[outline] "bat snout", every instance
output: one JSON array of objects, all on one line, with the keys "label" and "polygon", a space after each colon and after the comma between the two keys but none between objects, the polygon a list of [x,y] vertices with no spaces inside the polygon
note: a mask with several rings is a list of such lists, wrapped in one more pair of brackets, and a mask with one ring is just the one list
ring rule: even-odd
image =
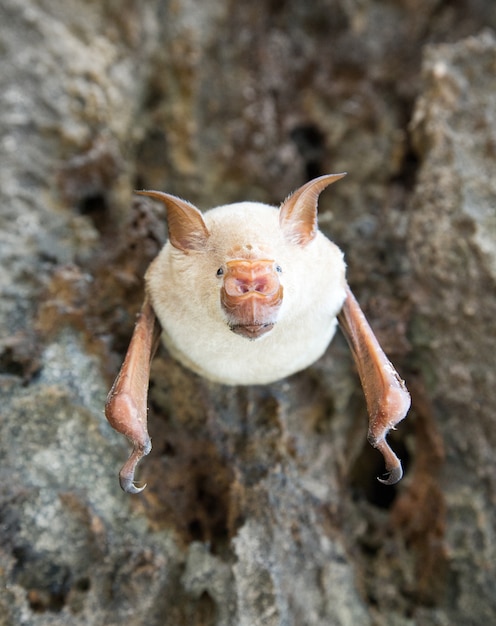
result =
[{"label": "bat snout", "polygon": [[[255,293],[260,295],[269,297],[275,294],[280,288],[280,282],[276,271],[269,265],[263,265],[258,261],[253,263],[253,267],[246,267],[247,262],[232,262],[228,263],[228,271],[224,283],[224,288],[230,297],[241,297],[247,294]],[[232,266],[232,263],[242,263],[242,266]]]},{"label": "bat snout", "polygon": [[255,339],[269,332],[274,326],[280,306],[282,302],[283,289],[279,279],[279,270],[277,264],[271,260],[234,260],[227,263],[223,286],[221,290],[221,303],[231,329],[236,333],[251,339]]}]

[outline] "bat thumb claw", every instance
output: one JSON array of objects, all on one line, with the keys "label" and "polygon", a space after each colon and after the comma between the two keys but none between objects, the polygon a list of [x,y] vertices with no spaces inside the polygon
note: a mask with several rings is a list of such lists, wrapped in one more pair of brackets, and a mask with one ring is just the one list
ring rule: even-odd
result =
[{"label": "bat thumb claw", "polygon": [[123,491],[130,494],[137,494],[143,491],[146,487],[146,483],[141,487],[136,487],[133,478],[126,477],[119,475],[119,481],[120,485]]},{"label": "bat thumb claw", "polygon": [[134,480],[136,467],[142,457],[148,454],[151,450],[151,443],[149,438],[142,444],[135,443],[133,450],[127,461],[121,469],[119,475],[119,483],[124,492],[131,494],[137,494],[144,490],[146,484],[141,487],[136,487]]},{"label": "bat thumb claw", "polygon": [[377,477],[377,480],[381,483],[385,485],[391,485],[395,484],[400,481],[403,475],[403,471],[400,463],[399,465],[389,470],[385,477],[386,478]]},{"label": "bat thumb claw", "polygon": [[371,445],[380,451],[384,459],[386,467],[386,472],[385,478],[377,477],[378,481],[386,485],[392,485],[400,481],[403,475],[403,471],[401,462],[390,447],[386,441],[384,435],[379,440],[369,434],[368,438]]}]

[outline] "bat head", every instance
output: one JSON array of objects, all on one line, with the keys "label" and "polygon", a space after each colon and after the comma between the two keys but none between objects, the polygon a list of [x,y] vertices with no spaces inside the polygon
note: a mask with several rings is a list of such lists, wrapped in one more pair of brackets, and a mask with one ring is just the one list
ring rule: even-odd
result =
[{"label": "bat head", "polygon": [[[245,202],[218,207],[209,211],[204,215],[193,205],[175,196],[157,191],[142,191],[137,193],[161,200],[167,208],[170,249],[167,256],[175,261],[179,269],[177,273],[189,281],[189,285],[183,284],[184,291],[193,286],[193,292],[190,301],[196,300],[196,306],[212,319],[222,316],[223,322],[235,333],[253,341],[271,332],[284,310],[286,282],[289,292],[293,291],[290,277],[301,274],[299,255],[317,237],[317,203],[320,192],[345,174],[322,176],[307,183],[286,199],[278,209],[257,203]],[[168,275],[168,281],[174,281],[174,277]],[[289,279],[285,271],[290,268]]]}]

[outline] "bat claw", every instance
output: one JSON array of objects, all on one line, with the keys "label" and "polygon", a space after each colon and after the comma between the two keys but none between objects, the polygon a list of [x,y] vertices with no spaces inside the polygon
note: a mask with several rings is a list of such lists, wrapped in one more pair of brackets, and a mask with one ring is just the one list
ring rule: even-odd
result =
[{"label": "bat claw", "polygon": [[145,489],[146,484],[141,487],[136,487],[134,482],[135,472],[137,465],[143,456],[147,455],[151,450],[151,442],[149,438],[144,445],[136,444],[131,454],[119,473],[119,483],[124,492],[131,494],[135,494],[139,493]]},{"label": "bat claw", "polygon": [[119,475],[119,482],[121,487],[124,492],[131,494],[137,494],[143,491],[146,487],[146,483],[141,487],[136,487],[132,478],[126,477]]},{"label": "bat claw", "polygon": [[368,439],[370,444],[375,448],[381,452],[385,461],[386,469],[386,473],[384,478],[377,477],[378,481],[385,485],[392,485],[400,481],[403,475],[403,471],[401,462],[386,441],[384,434],[378,439],[369,433]]},{"label": "bat claw", "polygon": [[400,463],[399,465],[389,470],[387,474],[386,473],[384,478],[377,477],[377,480],[381,483],[385,485],[393,485],[400,481],[403,475],[403,471]]}]

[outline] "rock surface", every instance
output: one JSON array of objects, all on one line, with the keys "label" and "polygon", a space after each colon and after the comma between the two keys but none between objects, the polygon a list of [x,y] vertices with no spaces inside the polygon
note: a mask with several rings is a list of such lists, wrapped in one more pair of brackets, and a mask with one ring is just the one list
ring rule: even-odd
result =
[{"label": "rock surface", "polygon": [[[496,621],[494,512],[496,464],[494,329],[496,302],[496,83],[496,7],[485,1],[454,5],[433,0],[391,3],[270,2],[259,4],[185,0],[119,1],[2,0],[1,12],[0,325],[0,626],[82,624],[259,626],[485,624]],[[148,486],[140,497],[125,496],[115,478],[129,447],[104,421],[103,402],[127,345],[142,296],[142,275],[167,235],[161,208],[131,198],[135,187],[165,189],[205,207],[245,198],[277,203],[312,175],[345,170],[350,175],[321,198],[321,228],[347,252],[349,279],[380,340],[411,388],[414,408],[390,441],[405,463],[405,479],[392,489],[375,482],[383,461],[366,442],[365,405],[346,345],[339,336],[321,361],[307,371],[272,386],[234,389],[208,383],[181,368],[162,350],[153,363],[150,398],[150,430],[154,448],[139,470]]]}]

